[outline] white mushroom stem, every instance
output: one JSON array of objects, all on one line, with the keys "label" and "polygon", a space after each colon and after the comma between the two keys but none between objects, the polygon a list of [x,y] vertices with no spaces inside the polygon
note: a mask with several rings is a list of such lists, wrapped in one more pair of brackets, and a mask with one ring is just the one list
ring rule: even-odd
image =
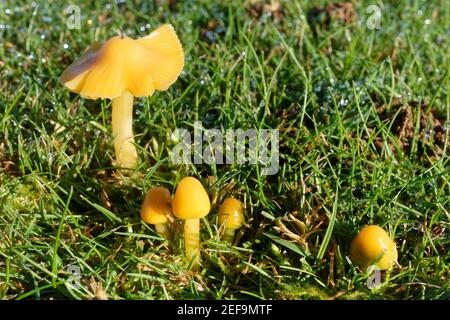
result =
[{"label": "white mushroom stem", "polygon": [[134,144],[134,138],[132,129],[133,109],[133,95],[125,91],[123,94],[112,101],[112,129],[113,133],[116,158],[115,166],[121,168],[133,169],[136,168],[138,158],[136,148]]}]

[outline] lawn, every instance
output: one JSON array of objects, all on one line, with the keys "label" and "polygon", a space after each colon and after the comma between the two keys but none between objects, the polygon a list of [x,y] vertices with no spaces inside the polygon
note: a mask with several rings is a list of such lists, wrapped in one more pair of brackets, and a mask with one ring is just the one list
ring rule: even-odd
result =
[{"label": "lawn", "polygon": [[[324,1],[180,1],[8,1],[0,3],[0,299],[450,299],[450,92],[450,3],[446,1],[357,1],[332,5]],[[143,37],[162,24],[171,22],[183,46],[186,64],[179,78],[168,90],[135,100],[133,127],[140,160],[136,171],[121,176],[113,167],[114,152],[111,129],[111,100],[86,100],[58,83],[61,73],[95,41],[102,42],[121,33],[132,38]],[[196,120],[208,129],[279,130],[279,169],[274,175],[262,175],[262,164],[177,164],[170,161],[170,152],[177,142],[172,132],[178,127],[192,131]],[[176,236],[170,243],[159,236],[153,227],[141,221],[139,212],[147,189],[163,185],[173,193],[180,179],[191,174],[204,184],[212,203],[210,214],[201,221],[202,267],[197,273],[189,270],[183,260],[182,221],[176,221]],[[366,284],[372,275],[354,266],[348,257],[350,242],[362,227],[376,223],[387,231],[398,247],[398,262],[392,270],[381,272],[381,283],[374,289]],[[217,221],[219,204],[230,195],[243,202],[246,224],[238,233],[236,246],[221,242]],[[81,12],[79,28],[71,28],[67,8],[74,3]],[[69,274],[74,267],[80,272],[75,283]]]}]

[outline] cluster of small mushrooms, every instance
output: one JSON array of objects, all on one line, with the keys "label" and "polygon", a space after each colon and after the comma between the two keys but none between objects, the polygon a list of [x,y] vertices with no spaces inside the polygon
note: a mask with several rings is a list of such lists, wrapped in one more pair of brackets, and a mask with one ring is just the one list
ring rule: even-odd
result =
[{"label": "cluster of small mushrooms", "polygon": [[[171,223],[174,217],[184,220],[184,241],[186,260],[193,270],[197,270],[200,264],[200,219],[206,216],[210,211],[210,201],[207,193],[200,181],[193,177],[186,177],[180,181],[176,189],[173,199],[169,190],[163,187],[154,187],[147,192],[140,212],[141,219],[147,223],[154,225],[156,232],[165,239],[171,239],[173,234]],[[363,228],[351,242],[349,254],[353,264],[365,270],[370,266],[374,265],[380,270],[390,270],[397,261],[397,250],[395,244],[381,227],[375,225],[371,225]],[[235,231],[244,225],[244,218],[243,209],[240,201],[232,197],[227,197],[219,207],[218,228],[221,232],[221,237],[224,242],[231,244],[234,239]]]},{"label": "cluster of small mushrooms", "polygon": [[[135,169],[139,161],[132,129],[133,107],[133,98],[151,96],[156,90],[165,91],[176,81],[184,66],[184,55],[182,46],[171,24],[166,24],[151,32],[148,36],[134,40],[122,35],[111,38],[105,44],[94,43],[91,48],[65,70],[60,79],[61,83],[71,91],[75,92],[88,99],[112,99],[112,130],[114,142],[115,158],[114,165],[119,169]],[[192,269],[197,269],[200,263],[199,242],[199,220],[210,212],[210,203],[208,195],[200,182],[191,176],[180,181],[172,200],[169,190],[160,186],[148,191],[141,210],[141,216],[144,221],[155,225],[155,229],[163,238],[171,239],[171,230],[168,219],[172,214],[184,221],[184,234],[186,258]],[[374,225],[364,227],[351,243],[349,253],[352,263],[365,270],[373,264],[382,270],[389,270],[397,261],[397,250],[395,244],[383,229]],[[241,203],[233,198],[227,198],[219,209],[219,223],[223,228],[222,239],[229,243],[233,241],[235,230],[243,226],[243,215]]]},{"label": "cluster of small mushrooms", "polygon": [[[172,239],[171,218],[175,217],[184,220],[184,243],[186,259],[192,270],[197,270],[200,264],[200,219],[209,214],[211,206],[209,196],[200,181],[193,177],[186,177],[180,181],[176,189],[173,200],[169,190],[163,187],[155,187],[149,190],[146,194],[140,213],[142,220],[155,226],[156,232],[162,237],[166,239]],[[224,200],[219,210],[219,230],[223,230],[221,236],[224,241],[228,243],[232,243],[234,239],[234,234],[235,230],[241,228],[244,224],[244,218],[242,205],[237,199],[230,197]]]}]

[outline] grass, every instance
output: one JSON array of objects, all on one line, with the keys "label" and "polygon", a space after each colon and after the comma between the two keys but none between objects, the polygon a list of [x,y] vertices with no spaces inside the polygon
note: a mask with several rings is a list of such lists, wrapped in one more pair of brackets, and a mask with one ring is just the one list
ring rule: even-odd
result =
[{"label": "grass", "polygon": [[[96,298],[131,299],[449,299],[450,231],[450,162],[449,28],[450,10],[448,1],[412,1],[402,4],[384,3],[379,31],[367,28],[369,1],[359,1],[354,7],[357,17],[341,20],[335,11],[311,11],[315,7],[324,8],[325,1],[280,1],[280,9],[251,2],[174,1],[171,5],[164,1],[74,2],[81,8],[81,30],[68,30],[64,10],[70,4],[57,1],[5,1],[0,2],[0,222],[0,298],[5,299]],[[65,90],[57,81],[63,70],[94,41],[104,41],[121,30],[131,37],[142,36],[165,21],[173,24],[183,44],[187,63],[178,81],[167,91],[136,101],[134,128],[141,161],[134,175],[122,179],[114,174],[109,101],[89,101]],[[263,176],[258,165],[174,165],[167,159],[174,142],[170,135],[176,127],[191,129],[195,120],[200,120],[206,128],[278,129],[280,134],[280,167],[277,175]],[[203,270],[194,275],[183,266],[180,235],[169,245],[138,217],[145,191],[159,184],[173,191],[178,181],[188,174],[201,178],[213,202],[211,214],[202,221]],[[391,272],[382,273],[382,288],[370,290],[366,285],[368,275],[353,267],[347,256],[350,239],[366,224],[380,224],[395,240],[399,253],[399,265]],[[247,222],[238,247],[220,243],[216,222],[219,203],[230,194],[244,202]],[[81,270],[81,287],[69,285],[68,265],[77,265]]]}]

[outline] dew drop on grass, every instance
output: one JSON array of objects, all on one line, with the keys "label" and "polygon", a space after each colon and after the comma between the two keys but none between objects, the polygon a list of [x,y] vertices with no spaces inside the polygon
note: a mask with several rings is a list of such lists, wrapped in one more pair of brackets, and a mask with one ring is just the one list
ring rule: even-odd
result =
[{"label": "dew drop on grass", "polygon": [[339,105],[343,107],[347,105],[348,104],[348,100],[343,98],[342,97],[339,103]]},{"label": "dew drop on grass", "polygon": [[431,22],[431,20],[430,19],[426,19],[424,22],[425,25],[429,25]]},{"label": "dew drop on grass", "polygon": [[449,125],[448,123],[446,127],[445,127],[447,132],[450,134],[450,122]]},{"label": "dew drop on grass", "polygon": [[63,46],[63,47],[65,50],[69,49],[70,45],[69,47],[69,44],[65,43]]},{"label": "dew drop on grass", "polygon": [[263,109],[263,107],[264,109],[266,105],[265,101],[261,101],[259,105],[259,108]]},{"label": "dew drop on grass", "polygon": [[8,15],[12,14],[11,13],[11,9],[7,8],[5,10],[5,14]]},{"label": "dew drop on grass", "polygon": [[47,160],[49,164],[52,164],[54,159],[54,157],[52,153],[49,153],[47,156]]}]

